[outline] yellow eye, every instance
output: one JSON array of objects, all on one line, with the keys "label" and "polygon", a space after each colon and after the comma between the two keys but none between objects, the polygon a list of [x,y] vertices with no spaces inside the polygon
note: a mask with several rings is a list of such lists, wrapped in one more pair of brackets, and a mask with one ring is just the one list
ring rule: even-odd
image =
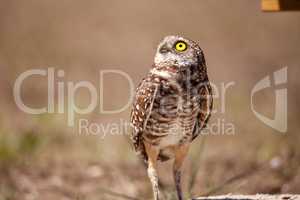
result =
[{"label": "yellow eye", "polygon": [[181,52],[186,50],[187,48],[187,44],[185,42],[181,41],[180,41],[175,44],[175,48],[176,50]]}]

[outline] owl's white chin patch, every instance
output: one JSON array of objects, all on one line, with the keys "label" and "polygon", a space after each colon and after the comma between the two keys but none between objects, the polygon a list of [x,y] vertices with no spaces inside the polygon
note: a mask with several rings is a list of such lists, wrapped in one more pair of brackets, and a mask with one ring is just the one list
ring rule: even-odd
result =
[{"label": "owl's white chin patch", "polygon": [[168,78],[166,79],[173,77],[174,75],[176,75],[171,72],[162,70],[158,70],[155,68],[154,67],[151,71],[151,73],[159,76],[164,78]]},{"label": "owl's white chin patch", "polygon": [[157,53],[154,60],[155,66],[160,67],[171,66],[175,66],[182,67],[191,65],[196,62],[196,60],[184,57],[182,58],[173,54],[169,54],[163,55],[159,53]]}]

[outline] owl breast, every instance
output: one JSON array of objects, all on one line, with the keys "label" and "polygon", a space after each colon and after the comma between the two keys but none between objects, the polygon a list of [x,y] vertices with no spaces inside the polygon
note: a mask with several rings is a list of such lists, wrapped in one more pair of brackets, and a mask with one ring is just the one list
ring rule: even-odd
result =
[{"label": "owl breast", "polygon": [[200,109],[199,106],[199,102],[197,102],[197,97],[196,92],[188,92],[183,89],[180,85],[170,82],[166,82],[166,83],[159,85],[153,104],[152,110],[146,123],[144,139],[158,146],[162,149],[166,148],[170,146],[178,145],[191,141],[193,129]]}]

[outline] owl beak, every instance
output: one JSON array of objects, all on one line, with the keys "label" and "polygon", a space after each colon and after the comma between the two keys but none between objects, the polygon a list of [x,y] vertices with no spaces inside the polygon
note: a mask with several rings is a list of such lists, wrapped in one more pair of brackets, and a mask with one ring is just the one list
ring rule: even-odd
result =
[{"label": "owl beak", "polygon": [[163,54],[166,53],[170,52],[170,50],[168,46],[166,45],[164,45],[160,47],[159,52]]}]

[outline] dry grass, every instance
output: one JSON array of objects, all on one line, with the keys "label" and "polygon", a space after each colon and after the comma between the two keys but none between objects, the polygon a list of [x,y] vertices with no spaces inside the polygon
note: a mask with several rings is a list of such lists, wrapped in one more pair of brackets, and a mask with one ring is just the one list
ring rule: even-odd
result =
[{"label": "dry grass", "polygon": [[[144,168],[130,149],[125,138],[113,151],[122,152],[126,159],[108,158],[102,159],[103,153],[96,147],[102,144],[94,136],[90,138],[61,132],[50,134],[52,127],[48,127],[49,132],[24,132],[20,137],[16,137],[12,134],[1,134],[1,164],[0,199],[29,199],[36,198],[51,199],[55,198],[74,199],[94,199],[98,197],[102,199],[151,199],[151,188]],[[188,160],[185,166],[184,179],[184,185],[187,196],[213,195],[227,193],[242,193],[246,194],[265,193],[296,193],[299,189],[298,179],[299,175],[299,155],[291,149],[285,143],[279,142],[275,151],[271,146],[256,147],[246,146],[242,140],[231,142],[225,138],[221,139],[208,136],[203,136],[194,143]],[[169,163],[161,165],[160,175],[165,186],[164,195],[170,200],[175,198]],[[247,148],[247,151],[236,151],[241,148]],[[265,154],[264,158],[260,158],[261,154]]]}]

